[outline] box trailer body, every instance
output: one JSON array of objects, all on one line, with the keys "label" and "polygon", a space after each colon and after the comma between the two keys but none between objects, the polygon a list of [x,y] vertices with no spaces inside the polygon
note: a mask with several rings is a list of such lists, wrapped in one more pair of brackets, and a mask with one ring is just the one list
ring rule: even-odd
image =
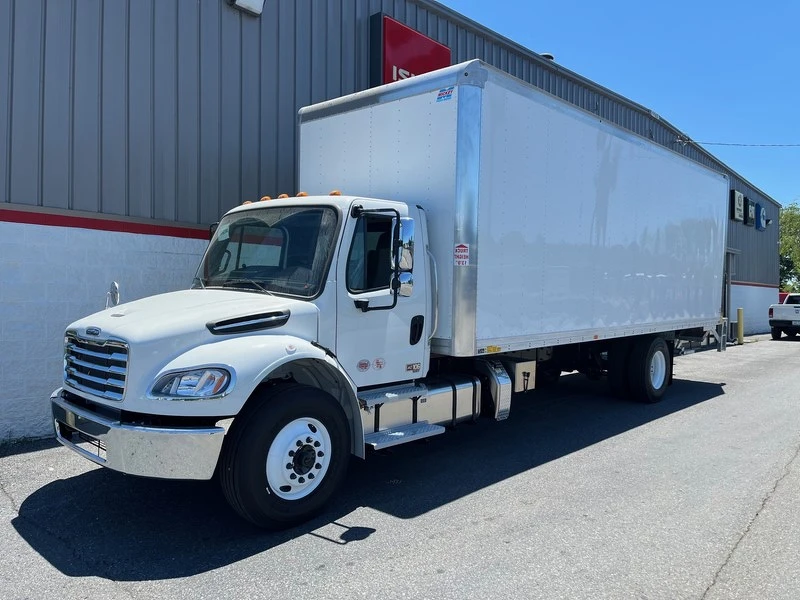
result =
[{"label": "box trailer body", "polygon": [[722,280],[726,233],[726,177],[552,96],[476,60],[390,86],[381,87],[300,110],[298,188],[312,194],[326,192],[332,185],[346,193],[420,204],[427,214],[431,248],[438,268],[439,321],[433,351],[462,357],[665,331],[715,327],[721,314]]},{"label": "box trailer body", "polygon": [[134,475],[180,479],[208,479],[216,475],[231,506],[247,520],[270,529],[296,524],[319,511],[342,482],[350,456],[426,438],[480,417],[508,419],[513,398],[557,380],[563,371],[578,371],[592,378],[606,377],[613,394],[646,402],[659,402],[671,382],[675,340],[715,328],[720,314],[728,187],[724,177],[476,61],[470,62],[300,110],[297,196],[244,203],[223,215],[189,289],[113,306],[72,323],[65,332],[64,384],[50,396],[55,433],[61,443],[100,465]]}]

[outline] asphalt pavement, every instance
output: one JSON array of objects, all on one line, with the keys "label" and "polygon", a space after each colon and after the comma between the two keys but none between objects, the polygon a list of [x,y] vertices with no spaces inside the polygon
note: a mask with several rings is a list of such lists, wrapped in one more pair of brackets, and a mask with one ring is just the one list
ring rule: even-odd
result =
[{"label": "asphalt pavement", "polygon": [[800,467],[800,393],[798,374],[800,339],[773,341],[762,335],[721,354],[710,350],[676,358],[675,382],[663,403],[643,406],[611,398],[603,381],[594,383],[577,374],[564,376],[556,388],[513,398],[509,420],[465,425],[432,439],[353,459],[345,487],[324,515],[301,527],[280,533],[264,533],[239,520],[228,508],[213,482],[158,481],[128,477],[95,466],[48,440],[0,447],[0,599],[299,598],[426,598],[747,599],[800,598]]}]

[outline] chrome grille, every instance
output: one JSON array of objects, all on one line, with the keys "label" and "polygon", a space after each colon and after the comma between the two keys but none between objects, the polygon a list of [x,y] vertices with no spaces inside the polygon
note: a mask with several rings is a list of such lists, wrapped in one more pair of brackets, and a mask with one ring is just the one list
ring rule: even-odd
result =
[{"label": "chrome grille", "polygon": [[120,340],[90,340],[79,338],[74,332],[67,332],[65,342],[65,368],[64,379],[66,384],[75,389],[110,400],[122,401],[125,389],[128,357],[128,345]]}]

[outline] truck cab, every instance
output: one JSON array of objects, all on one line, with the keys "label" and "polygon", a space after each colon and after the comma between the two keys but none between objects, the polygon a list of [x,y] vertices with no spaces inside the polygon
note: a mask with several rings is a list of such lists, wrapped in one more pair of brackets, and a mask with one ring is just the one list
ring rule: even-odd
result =
[{"label": "truck cab", "polygon": [[[220,470],[224,489],[239,513],[258,524],[277,525],[292,522],[299,512],[292,504],[304,515],[324,501],[342,475],[349,455],[364,456],[365,436],[376,432],[375,424],[357,390],[412,384],[427,373],[434,323],[424,211],[399,202],[335,195],[302,197],[247,203],[228,212],[217,226],[190,289],[146,298],[107,309],[72,324],[66,333],[64,385],[51,397],[58,440],[95,462],[129,474],[166,478],[209,479]],[[252,480],[266,474],[266,481],[253,485]]]}]

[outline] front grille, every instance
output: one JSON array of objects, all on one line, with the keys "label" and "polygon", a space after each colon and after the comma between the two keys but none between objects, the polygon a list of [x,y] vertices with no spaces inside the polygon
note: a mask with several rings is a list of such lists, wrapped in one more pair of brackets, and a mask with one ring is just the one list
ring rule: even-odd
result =
[{"label": "front grille", "polygon": [[80,338],[72,332],[67,332],[65,343],[65,383],[75,389],[110,400],[121,401],[124,395],[127,374],[128,348],[127,344],[118,340],[99,341]]}]

